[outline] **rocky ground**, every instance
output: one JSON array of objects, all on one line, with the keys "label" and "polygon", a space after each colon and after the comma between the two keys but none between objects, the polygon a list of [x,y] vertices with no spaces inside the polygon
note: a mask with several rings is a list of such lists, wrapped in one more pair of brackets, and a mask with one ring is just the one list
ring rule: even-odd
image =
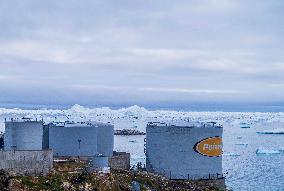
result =
[{"label": "rocky ground", "polygon": [[113,170],[109,173],[105,174],[100,172],[88,173],[85,169],[86,164],[82,161],[75,161],[77,162],[61,163],[54,163],[54,171],[47,176],[38,176],[34,177],[26,176],[17,176],[9,174],[3,171],[0,171],[0,191],[48,191],[54,191],[131,191],[137,189],[137,184],[140,190],[157,191],[161,190],[166,191],[180,191],[184,190],[201,191],[215,191],[219,190],[213,182],[203,181],[177,181],[169,180],[160,176],[157,176],[150,173],[135,171]]}]

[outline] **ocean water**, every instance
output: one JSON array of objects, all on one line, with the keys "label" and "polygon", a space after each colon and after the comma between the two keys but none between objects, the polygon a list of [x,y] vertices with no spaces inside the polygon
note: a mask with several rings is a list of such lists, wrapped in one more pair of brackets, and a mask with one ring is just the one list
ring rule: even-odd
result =
[{"label": "ocean water", "polygon": [[[86,108],[79,105],[75,105],[71,108],[67,109],[63,108],[59,109],[14,109],[0,108],[0,131],[4,129],[4,118],[19,118],[28,116],[35,118],[43,118],[45,122],[54,121],[63,121],[67,120],[82,121],[92,120],[94,121],[109,122],[115,125],[115,129],[123,129],[127,128],[145,131],[146,124],[151,121],[162,121],[166,119],[177,120],[204,121],[215,121],[223,125],[223,173],[226,173],[226,185],[237,191],[249,190],[264,191],[271,190],[273,191],[284,190],[284,134],[261,134],[257,132],[269,131],[276,132],[275,129],[280,132],[284,130],[284,112],[208,112],[161,110],[148,110],[142,107],[134,106],[127,108],[116,109],[106,108]],[[144,146],[144,140],[145,136],[115,136],[115,150],[121,151],[131,152],[131,164],[133,165],[139,162],[145,163]],[[256,154],[257,150],[261,151],[265,154]],[[241,128],[241,126],[250,126],[250,128]]]},{"label": "ocean water", "polygon": [[[250,129],[243,129],[233,125],[224,126],[224,134],[223,139],[224,143],[224,152],[231,152],[241,155],[239,156],[223,156],[223,166],[224,172],[229,172],[226,181],[227,185],[231,187],[235,190],[284,190],[284,153],[280,154],[269,154],[269,151],[280,150],[284,147],[284,135],[276,134],[259,134],[256,132],[260,131],[278,128],[284,128],[284,123],[275,122],[273,123],[266,123],[265,122],[258,124],[252,124]],[[259,155],[255,153],[257,149],[266,150],[267,154],[263,154]],[[247,143],[247,145],[240,145],[237,143]]]},{"label": "ocean water", "polygon": [[[284,128],[284,123],[273,123],[269,124],[263,123],[264,124],[251,125],[251,128],[241,128],[236,124],[224,124],[223,145],[223,150],[224,154],[223,159],[223,173],[226,173],[226,185],[236,191],[270,191],[284,190],[284,153],[280,154],[256,154],[257,149],[263,149],[265,152],[284,149],[284,135],[268,134],[258,134],[257,131],[267,130],[281,127]],[[115,149],[121,151],[126,151],[131,153],[131,162],[133,166],[139,162],[145,163],[145,156],[143,152],[145,136],[115,136]]]}]

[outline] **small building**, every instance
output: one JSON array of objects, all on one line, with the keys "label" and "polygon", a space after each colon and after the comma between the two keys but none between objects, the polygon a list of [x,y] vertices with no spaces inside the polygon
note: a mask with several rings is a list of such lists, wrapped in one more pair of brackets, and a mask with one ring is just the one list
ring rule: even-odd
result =
[{"label": "small building", "polygon": [[130,153],[122,152],[115,152],[114,150],[113,156],[109,158],[109,165],[111,169],[116,169],[129,170],[130,168]]},{"label": "small building", "polygon": [[145,150],[146,158],[146,165],[147,171],[153,172],[164,176],[171,179],[201,179],[222,178],[222,136],[223,128],[213,123],[192,123],[194,124],[186,123],[182,124],[176,123],[174,125],[167,123],[148,123],[146,130],[146,146]]}]

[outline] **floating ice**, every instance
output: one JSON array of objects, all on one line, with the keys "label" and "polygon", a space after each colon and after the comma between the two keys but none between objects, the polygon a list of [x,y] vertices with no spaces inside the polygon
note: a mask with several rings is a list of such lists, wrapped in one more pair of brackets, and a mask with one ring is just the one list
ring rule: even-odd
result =
[{"label": "floating ice", "polygon": [[248,146],[248,143],[237,143],[234,145],[241,146]]},{"label": "floating ice", "polygon": [[276,129],[270,130],[266,130],[259,132],[256,133],[260,134],[284,134],[284,128],[280,128]]},{"label": "floating ice", "polygon": [[246,123],[240,123],[240,128],[250,128],[250,125]]},{"label": "floating ice", "polygon": [[68,109],[34,109],[18,109],[16,108],[12,109],[0,108],[0,131],[4,129],[4,118],[21,118],[27,116],[39,119],[43,118],[45,122],[58,121],[72,121],[76,122],[87,121],[94,121],[106,123],[109,122],[114,125],[116,129],[127,128],[129,129],[134,128],[140,131],[145,131],[146,123],[156,121],[160,122],[166,120],[179,121],[198,121],[202,122],[211,121],[215,121],[225,126],[234,124],[244,128],[248,128],[250,124],[257,124],[270,121],[277,122],[282,122],[284,118],[284,112],[274,113],[249,112],[245,113],[239,112],[197,112],[191,111],[183,112],[185,111],[162,110],[153,110],[151,111],[137,105],[126,108],[116,109],[112,109],[107,107],[93,108],[89,108],[76,104]]},{"label": "floating ice", "polygon": [[234,153],[224,153],[223,156],[232,156],[233,157],[240,156],[240,154]]},{"label": "floating ice", "polygon": [[260,148],[256,150],[256,154],[259,155],[270,155],[279,154],[283,154],[284,152],[284,148],[277,150],[272,149],[274,150],[267,149],[264,149]]}]

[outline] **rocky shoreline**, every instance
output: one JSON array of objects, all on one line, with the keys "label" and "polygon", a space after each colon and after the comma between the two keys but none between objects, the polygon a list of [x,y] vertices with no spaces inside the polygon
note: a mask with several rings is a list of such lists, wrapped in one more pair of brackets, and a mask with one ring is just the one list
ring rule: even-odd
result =
[{"label": "rocky shoreline", "polygon": [[127,129],[124,129],[120,130],[116,130],[114,131],[114,135],[147,135],[145,134],[147,133],[143,132],[137,130]]}]

